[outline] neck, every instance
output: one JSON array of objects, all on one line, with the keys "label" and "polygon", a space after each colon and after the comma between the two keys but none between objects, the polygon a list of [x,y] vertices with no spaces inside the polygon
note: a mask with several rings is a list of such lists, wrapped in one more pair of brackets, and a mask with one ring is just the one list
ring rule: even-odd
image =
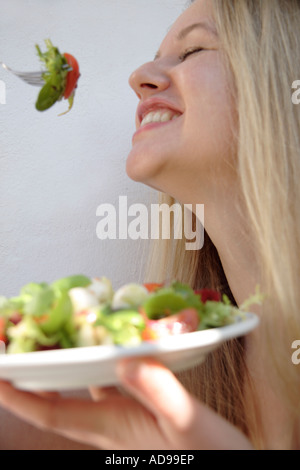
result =
[{"label": "neck", "polygon": [[236,198],[232,195],[230,201],[227,197],[217,199],[224,202],[216,205],[210,203],[205,206],[205,226],[206,230],[217,250],[231,291],[238,305],[239,305],[251,295],[255,292],[255,288],[260,282],[260,278],[258,266],[256,260],[253,240],[251,237],[251,227],[246,227],[243,212]]}]

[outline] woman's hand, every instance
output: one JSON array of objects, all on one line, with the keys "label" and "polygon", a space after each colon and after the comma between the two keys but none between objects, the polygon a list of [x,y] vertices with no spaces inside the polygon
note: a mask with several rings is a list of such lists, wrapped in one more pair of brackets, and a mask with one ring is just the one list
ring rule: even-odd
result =
[{"label": "woman's hand", "polygon": [[9,384],[0,381],[0,404],[21,418],[44,430],[58,433],[69,438],[102,449],[119,450],[130,449],[172,450],[225,449],[252,449],[251,444],[242,433],[211,410],[191,396],[168,369],[151,359],[138,360],[134,359],[119,363],[118,373],[125,395],[114,389],[92,389],[91,393],[95,402],[75,399],[63,398],[58,394],[35,394],[16,390]]}]

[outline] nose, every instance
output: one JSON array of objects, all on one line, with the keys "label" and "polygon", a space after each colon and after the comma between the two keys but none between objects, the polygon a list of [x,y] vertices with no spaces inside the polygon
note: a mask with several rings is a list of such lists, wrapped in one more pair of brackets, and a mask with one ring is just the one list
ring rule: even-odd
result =
[{"label": "nose", "polygon": [[170,86],[170,79],[165,71],[155,61],[144,64],[132,73],[129,79],[129,83],[130,85],[137,95],[139,99],[145,98],[153,93],[153,91],[162,91],[166,89]]}]

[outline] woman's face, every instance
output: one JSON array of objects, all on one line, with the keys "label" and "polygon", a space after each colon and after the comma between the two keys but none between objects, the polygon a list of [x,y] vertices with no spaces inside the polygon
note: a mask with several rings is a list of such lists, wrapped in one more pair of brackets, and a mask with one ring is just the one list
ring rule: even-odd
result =
[{"label": "woman's face", "polygon": [[127,160],[127,173],[133,180],[142,182],[174,197],[182,203],[203,203],[221,183],[226,186],[233,183],[233,133],[230,123],[234,117],[233,106],[229,92],[230,82],[226,77],[222,63],[219,40],[214,25],[210,0],[197,0],[177,20],[165,38],[154,60],[141,66],[130,76],[130,84],[140,100],[136,116],[136,132],[133,137],[132,148]]}]

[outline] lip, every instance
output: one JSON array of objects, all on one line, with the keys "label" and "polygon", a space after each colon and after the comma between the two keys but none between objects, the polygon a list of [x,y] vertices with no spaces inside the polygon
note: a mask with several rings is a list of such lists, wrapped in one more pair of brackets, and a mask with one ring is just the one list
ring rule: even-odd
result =
[{"label": "lip", "polygon": [[[170,120],[172,121],[160,122],[154,122],[147,124],[142,127],[139,127],[135,133],[133,135],[132,140],[134,140],[136,136],[146,131],[149,131],[156,128],[161,127],[168,125],[169,125],[172,123],[174,123],[174,120]],[[175,119],[176,122],[179,118],[179,117]]]}]

